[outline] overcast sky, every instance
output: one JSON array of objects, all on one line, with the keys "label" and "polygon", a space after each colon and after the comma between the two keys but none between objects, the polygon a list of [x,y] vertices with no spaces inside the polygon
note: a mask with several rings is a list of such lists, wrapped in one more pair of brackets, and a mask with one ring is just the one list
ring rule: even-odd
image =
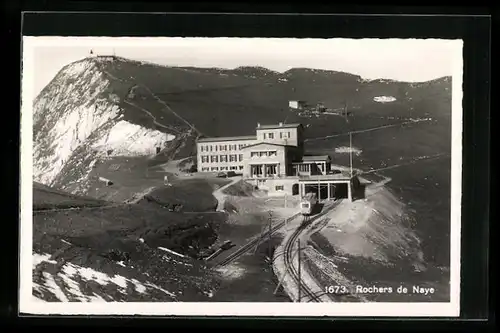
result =
[{"label": "overcast sky", "polygon": [[428,39],[291,39],[235,38],[115,38],[103,37],[99,38],[63,37],[25,37],[24,48],[32,50],[34,94],[38,94],[50,81],[64,65],[89,56],[90,48],[97,54],[114,54],[127,58],[149,61],[164,65],[232,68],[240,66],[260,66],[282,72],[294,67],[304,67],[342,71],[359,75],[367,79],[384,78],[410,82],[425,81],[452,74],[453,60],[461,49],[461,41]]}]

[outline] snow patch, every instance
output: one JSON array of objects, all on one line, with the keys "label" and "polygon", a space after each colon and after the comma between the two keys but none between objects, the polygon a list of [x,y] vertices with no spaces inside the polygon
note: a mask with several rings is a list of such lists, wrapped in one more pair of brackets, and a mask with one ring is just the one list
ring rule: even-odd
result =
[{"label": "snow patch", "polygon": [[433,120],[433,119],[429,117],[427,118],[410,118],[410,121],[413,122],[431,121]]},{"label": "snow patch", "polygon": [[163,255],[163,259],[167,261],[167,262],[171,262],[175,264],[182,265],[190,267],[194,266],[193,265],[185,262],[179,261],[176,260],[170,257],[165,255],[164,257]]},{"label": "snow patch", "polygon": [[182,258],[186,257],[183,255],[178,253],[167,248],[161,247],[159,247],[157,248],[163,251],[167,252],[180,257]]},{"label": "snow patch", "polygon": [[217,268],[217,270],[222,276],[223,277],[227,279],[237,279],[242,277],[245,273],[246,272],[244,268],[234,263],[231,264],[227,266]]},{"label": "snow patch", "polygon": [[128,279],[124,278],[125,277],[118,275],[116,275],[110,278],[108,277],[110,282],[115,284],[124,289],[126,289],[127,285],[127,283]]},{"label": "snow patch", "polygon": [[373,100],[376,102],[383,103],[387,103],[396,101],[396,98],[392,96],[378,96],[373,98]]},{"label": "snow patch", "polygon": [[[39,283],[33,281],[33,289],[40,292],[45,290],[54,295],[59,301],[66,302],[73,300],[85,302],[98,301],[107,301],[97,294],[85,295],[81,288],[82,284],[77,279],[83,280],[83,285],[91,281],[95,282],[102,286],[113,285],[118,286],[121,293],[125,295],[128,283],[132,284],[137,292],[141,294],[145,294],[149,293],[153,290],[157,290],[175,298],[175,294],[168,291],[154,284],[147,282],[143,283],[135,279],[129,279],[117,274],[111,276],[93,269],[79,266],[71,263],[66,263],[57,274],[52,274],[48,272],[43,272],[43,282]],[[49,260],[50,254],[41,254],[33,253],[33,270],[40,262],[56,263],[55,261]],[[57,280],[63,282],[58,284]]]},{"label": "snow patch", "polygon": [[32,257],[33,263],[33,268],[34,268],[39,264],[43,262],[47,262],[49,263],[56,264],[56,261],[52,260],[50,260],[51,255],[47,254],[41,254],[33,253]]},{"label": "snow patch", "polygon": [[352,153],[358,156],[362,153],[362,150],[354,147],[350,147],[345,146],[341,147],[338,147],[335,149],[335,153]]},{"label": "snow patch", "polygon": [[111,156],[124,155],[150,155],[155,153],[156,146],[163,148],[167,142],[172,140],[175,137],[157,130],[151,130],[135,124],[130,123],[124,120],[121,120],[116,123],[106,135],[101,137],[93,146],[103,152],[110,150],[112,150]]},{"label": "snow patch", "polygon": [[142,294],[146,292],[146,288],[142,283],[135,279],[131,279],[131,281],[134,285],[135,288],[137,292]]},{"label": "snow patch", "polygon": [[70,301],[68,299],[62,290],[57,284],[54,279],[52,275],[46,272],[42,272],[45,279],[45,286],[61,301],[66,302]]}]

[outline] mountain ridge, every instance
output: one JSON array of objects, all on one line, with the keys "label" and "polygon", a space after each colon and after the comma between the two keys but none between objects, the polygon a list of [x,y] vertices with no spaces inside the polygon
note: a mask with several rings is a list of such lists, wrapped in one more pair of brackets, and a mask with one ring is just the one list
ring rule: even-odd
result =
[{"label": "mountain ridge", "polygon": [[423,84],[443,80],[447,80],[451,79],[451,76],[443,76],[423,81],[410,81],[381,78],[366,79],[359,75],[343,71],[304,67],[294,67],[281,72],[261,66],[238,66],[234,68],[212,67],[175,66],[171,66],[157,63],[155,62],[143,60],[135,60],[130,58],[115,56],[102,55],[100,56],[86,57],[69,63],[63,66],[49,82],[37,95],[35,99],[42,93],[44,89],[48,87],[54,78],[67,67],[80,62],[90,59],[114,59],[131,62],[139,64],[146,64],[166,68],[171,68],[188,69],[202,71],[208,71],[210,70],[224,72],[231,72],[252,69],[256,69],[278,75],[283,75],[298,71],[306,71],[319,72],[333,74],[345,74],[355,76],[366,82],[377,81],[404,83]]}]

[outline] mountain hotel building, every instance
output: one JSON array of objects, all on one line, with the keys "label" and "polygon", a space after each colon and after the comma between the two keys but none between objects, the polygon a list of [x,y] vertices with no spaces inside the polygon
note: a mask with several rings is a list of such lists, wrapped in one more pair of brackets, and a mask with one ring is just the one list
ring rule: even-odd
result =
[{"label": "mountain hotel building", "polygon": [[201,138],[197,140],[197,164],[198,172],[210,172],[233,171],[241,174],[244,180],[273,194],[303,195],[307,192],[316,191],[320,200],[334,198],[340,193],[344,192],[346,196],[352,200],[351,176],[343,173],[331,174],[331,161],[329,155],[312,156],[304,155],[304,128],[301,123],[289,124],[280,123],[273,125],[265,125],[257,124],[255,136],[218,137],[214,138]]}]

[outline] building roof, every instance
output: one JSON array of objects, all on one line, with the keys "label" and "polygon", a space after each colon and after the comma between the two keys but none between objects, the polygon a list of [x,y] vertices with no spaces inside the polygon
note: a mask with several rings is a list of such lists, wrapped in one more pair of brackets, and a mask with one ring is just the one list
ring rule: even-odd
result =
[{"label": "building roof", "polygon": [[201,138],[196,141],[199,142],[210,142],[229,141],[250,140],[255,140],[258,138],[255,136],[233,136],[231,137],[213,137]]},{"label": "building roof", "polygon": [[269,142],[260,141],[262,142],[259,142],[243,147],[242,150],[245,149],[253,147],[264,144],[275,146],[287,147],[291,147],[296,148],[296,146],[290,145],[281,144]]},{"label": "building roof", "polygon": [[302,159],[303,162],[318,161],[326,161],[330,160],[330,156],[328,155],[311,155],[309,156],[303,156]]},{"label": "building roof", "polygon": [[288,124],[282,123],[284,124],[279,124],[263,125],[257,126],[257,130],[267,129],[286,128],[296,128],[300,126],[302,126],[302,124],[298,123],[292,123]]}]

